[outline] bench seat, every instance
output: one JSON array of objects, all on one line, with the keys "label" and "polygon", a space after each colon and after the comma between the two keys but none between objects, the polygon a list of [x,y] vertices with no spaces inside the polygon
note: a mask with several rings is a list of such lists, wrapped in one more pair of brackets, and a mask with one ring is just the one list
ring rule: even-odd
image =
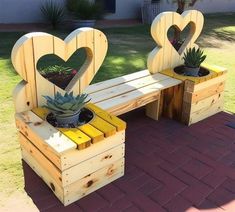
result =
[{"label": "bench seat", "polygon": [[147,109],[146,114],[150,117],[157,120],[158,118],[159,103],[161,91],[170,87],[172,87],[182,83],[182,81],[173,78],[162,74],[158,73],[151,75],[148,70],[144,70],[127,75],[104,81],[88,86],[84,92],[89,94],[92,103],[96,104],[103,109],[114,115],[120,115],[145,105]]}]

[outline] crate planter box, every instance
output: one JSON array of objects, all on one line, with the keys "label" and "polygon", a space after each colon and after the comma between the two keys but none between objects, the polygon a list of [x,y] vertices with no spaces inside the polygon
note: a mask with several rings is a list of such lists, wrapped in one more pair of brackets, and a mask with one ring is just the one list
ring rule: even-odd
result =
[{"label": "crate planter box", "polygon": [[87,107],[93,111],[95,116],[89,123],[77,128],[63,129],[58,129],[49,124],[45,119],[48,111],[42,108],[36,108],[30,111],[16,114],[16,124],[19,131],[19,137],[22,153],[23,160],[39,175],[50,188],[58,198],[65,206],[79,199],[100,188],[124,175],[125,133],[126,124],[120,119],[111,115],[94,105],[90,104]]},{"label": "crate planter box", "polygon": [[[190,125],[198,122],[223,110],[224,98],[224,91],[227,71],[224,68],[216,66],[210,66],[204,63],[203,67],[209,70],[210,73],[208,75],[201,77],[195,77],[183,76],[175,73],[173,69],[168,69],[161,72],[162,73],[177,79],[182,80],[182,84],[176,88],[166,91],[163,95],[163,105],[169,105],[168,109],[170,109],[165,113],[170,117],[177,117],[177,119],[188,125]],[[177,95],[174,94],[177,88]]]}]

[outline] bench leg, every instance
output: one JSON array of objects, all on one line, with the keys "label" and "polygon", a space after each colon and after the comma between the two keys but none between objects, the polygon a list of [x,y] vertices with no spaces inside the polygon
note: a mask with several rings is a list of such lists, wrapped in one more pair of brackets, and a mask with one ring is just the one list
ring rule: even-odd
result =
[{"label": "bench leg", "polygon": [[156,101],[150,103],[146,105],[146,115],[151,118],[155,120],[158,120],[159,118],[160,101],[161,100],[156,100]]}]

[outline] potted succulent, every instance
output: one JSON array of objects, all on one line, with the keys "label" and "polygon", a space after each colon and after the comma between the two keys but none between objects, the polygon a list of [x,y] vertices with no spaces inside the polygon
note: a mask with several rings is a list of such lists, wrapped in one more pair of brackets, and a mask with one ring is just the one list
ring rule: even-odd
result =
[{"label": "potted succulent", "polygon": [[66,4],[68,11],[72,13],[72,15],[74,18],[73,22],[75,28],[82,27],[94,27],[96,20],[101,17],[103,10],[102,11],[102,6],[99,1],[83,0],[67,0]]},{"label": "potted succulent", "polygon": [[198,77],[199,76],[200,66],[202,62],[206,59],[206,55],[204,55],[204,53],[200,48],[196,49],[195,47],[193,48],[191,48],[187,49],[186,53],[184,53],[184,58],[183,56],[184,64],[184,74],[188,76],[194,76]]},{"label": "potted succulent", "polygon": [[48,96],[43,96],[46,100],[47,101],[45,106],[44,107],[50,110],[55,117],[56,120],[59,126],[66,126],[71,125],[71,124],[75,126],[79,125],[79,117],[81,110],[90,100],[86,100],[88,96],[87,94],[83,94],[75,96],[74,97],[73,92],[68,93],[66,92],[64,96],[61,93],[57,92],[54,99]]}]

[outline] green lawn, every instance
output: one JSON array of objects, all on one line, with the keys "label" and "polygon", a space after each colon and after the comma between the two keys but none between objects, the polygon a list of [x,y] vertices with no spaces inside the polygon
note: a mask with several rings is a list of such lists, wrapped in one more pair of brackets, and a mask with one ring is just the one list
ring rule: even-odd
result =
[{"label": "green lawn", "polygon": [[[1,32],[0,35],[0,139],[0,191],[5,191],[0,194],[1,199],[0,204],[2,204],[7,197],[17,190],[23,192],[23,178],[20,157],[20,150],[17,138],[14,122],[14,111],[11,93],[16,84],[20,81],[20,77],[15,73],[11,64],[10,57],[11,49],[18,38],[25,33],[21,32],[7,33]],[[149,52],[153,49],[155,45],[149,33],[150,29],[149,26],[134,26],[136,27],[104,29],[104,33],[108,36],[109,46],[108,54],[101,68],[93,81],[95,82],[119,76],[141,70],[146,68],[146,59]],[[228,68],[229,74],[226,90],[226,94],[225,109],[235,113],[235,75],[234,71],[235,63],[235,14],[223,14],[221,15],[211,15],[206,17],[204,30],[202,35],[198,41],[199,45],[204,48],[208,56],[207,63],[219,65]],[[58,60],[52,57],[42,59],[39,63],[39,67],[45,67],[45,65],[52,65]],[[83,57],[77,63],[77,56],[81,54],[79,53],[71,59],[69,66],[77,67],[84,59]],[[63,38],[70,32],[51,32]]]}]

